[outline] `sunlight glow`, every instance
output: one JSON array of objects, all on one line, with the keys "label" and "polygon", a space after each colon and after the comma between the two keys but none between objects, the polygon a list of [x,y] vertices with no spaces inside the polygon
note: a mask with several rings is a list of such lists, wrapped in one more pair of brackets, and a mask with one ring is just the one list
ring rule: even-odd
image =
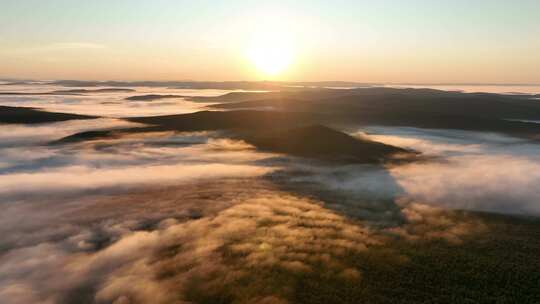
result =
[{"label": "sunlight glow", "polygon": [[292,64],[294,57],[293,47],[291,41],[280,32],[276,31],[276,32],[265,33],[257,35],[252,41],[250,46],[247,52],[247,56],[258,72],[266,76],[276,76],[282,73]]}]

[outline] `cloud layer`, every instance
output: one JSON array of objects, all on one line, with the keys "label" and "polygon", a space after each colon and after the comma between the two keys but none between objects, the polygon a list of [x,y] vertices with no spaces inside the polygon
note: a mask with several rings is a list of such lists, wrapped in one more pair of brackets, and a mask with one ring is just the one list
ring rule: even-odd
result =
[{"label": "cloud layer", "polygon": [[374,128],[370,131],[378,131],[379,135],[371,135],[374,139],[388,143],[418,149],[427,155],[435,157],[434,160],[389,168],[390,173],[407,197],[433,204],[455,209],[478,210],[522,214],[540,214],[540,192],[535,185],[540,184],[540,146],[537,142],[513,138],[495,134],[445,130],[426,130],[411,128]]},{"label": "cloud layer", "polygon": [[[426,157],[424,161],[401,165],[384,166],[331,164],[280,155],[259,152],[244,142],[225,138],[220,133],[156,133],[74,144],[50,146],[45,143],[79,131],[131,126],[119,119],[102,119],[31,126],[14,125],[0,135],[0,201],[2,208],[0,215],[0,296],[2,303],[184,303],[230,299],[240,303],[288,303],[294,294],[292,286],[308,278],[328,279],[341,285],[363,286],[365,270],[360,263],[373,249],[382,248],[396,239],[411,242],[442,240],[459,246],[468,238],[488,231],[489,227],[475,215],[445,210],[450,209],[481,210],[508,213],[539,214],[540,148],[537,143],[498,135],[458,131],[370,127],[355,135],[421,151]],[[407,263],[407,257],[391,250],[386,254],[399,263]],[[66,99],[61,99],[61,107],[72,107]]]},{"label": "cloud layer", "polygon": [[[184,303],[215,299],[224,296],[231,297],[240,303],[266,302],[271,303],[285,303],[292,296],[290,287],[304,276],[327,276],[346,283],[362,284],[362,272],[351,257],[360,255],[384,243],[387,235],[401,236],[412,241],[434,238],[460,243],[461,237],[484,229],[481,223],[452,217],[439,209],[416,203],[403,203],[405,213],[409,221],[405,226],[379,231],[366,227],[324,207],[322,202],[291,195],[277,189],[265,180],[249,179],[250,187],[242,187],[248,180],[238,179],[227,182],[196,183],[188,185],[156,189],[123,197],[95,197],[83,201],[85,208],[61,207],[62,216],[41,223],[41,227],[53,223],[56,227],[65,225],[64,231],[59,229],[47,238],[42,234],[36,242],[17,247],[3,254],[0,270],[4,275],[0,281],[0,295],[9,303],[75,303],[89,301],[100,303]],[[150,223],[142,218],[156,216]],[[291,285],[279,283],[287,280]]]}]

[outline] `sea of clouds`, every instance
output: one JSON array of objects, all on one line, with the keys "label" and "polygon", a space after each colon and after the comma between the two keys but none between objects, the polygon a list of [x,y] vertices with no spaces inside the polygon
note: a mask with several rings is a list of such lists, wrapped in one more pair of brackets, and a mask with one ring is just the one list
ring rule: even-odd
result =
[{"label": "sea of clouds", "polygon": [[[88,130],[132,127],[136,125],[113,117],[127,115],[150,115],[168,113],[181,105],[181,99],[170,105],[133,107],[120,95],[94,97],[43,97],[33,100],[1,96],[0,105],[47,105],[47,109],[90,114],[114,113],[105,118],[34,125],[0,125],[0,288],[1,303],[182,303],[220,294],[230,294],[241,303],[285,303],[290,291],[286,286],[266,289],[260,286],[275,286],[275,280],[293,280],[297,274],[319,273],[348,282],[362,280],[362,271],[346,261],[344,257],[359,254],[385,243],[388,234],[412,241],[440,238],[458,245],[464,237],[488,229],[479,219],[453,215],[445,209],[459,209],[517,214],[539,214],[540,146],[535,142],[500,135],[460,131],[378,127],[362,128],[355,135],[422,152],[423,157],[416,162],[383,166],[327,163],[261,152],[244,142],[227,138],[218,132],[175,133],[163,132],[61,145],[49,144],[65,136]],[[121,102],[123,108],[92,108],[110,99]]]}]

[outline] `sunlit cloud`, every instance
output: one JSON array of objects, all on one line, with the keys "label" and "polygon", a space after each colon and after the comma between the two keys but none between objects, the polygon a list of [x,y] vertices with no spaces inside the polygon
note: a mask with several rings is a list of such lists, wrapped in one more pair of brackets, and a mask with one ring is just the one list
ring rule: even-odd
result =
[{"label": "sunlit cloud", "polygon": [[[46,301],[54,303],[86,299],[99,302],[180,303],[226,294],[232,285],[237,292],[232,296],[242,302],[287,303],[291,291],[285,286],[273,288],[271,292],[251,295],[248,291],[275,284],[280,280],[296,280],[304,276],[323,275],[346,284],[360,284],[365,276],[354,260],[395,238],[410,242],[441,240],[455,245],[488,229],[479,219],[454,214],[436,206],[441,201],[452,202],[445,193],[437,194],[437,187],[420,180],[423,187],[435,192],[423,195],[407,173],[409,165],[390,169],[371,165],[329,165],[302,159],[260,152],[245,142],[226,138],[218,132],[200,132],[188,133],[160,132],[64,145],[43,145],[44,139],[55,139],[66,134],[100,126],[110,128],[125,127],[124,123],[114,119],[93,120],[36,126],[40,136],[34,137],[29,126],[16,126],[10,140],[25,143],[26,147],[12,146],[1,148],[0,160],[11,165],[0,176],[0,196],[8,202],[0,216],[0,231],[5,237],[0,241],[1,263],[0,295],[10,303]],[[439,143],[426,140],[421,144],[434,154],[450,151],[475,155],[484,151],[482,146],[431,147]],[[346,199],[336,201],[319,195],[317,191],[325,191]],[[397,254],[390,258],[405,264],[407,259]],[[281,189],[283,179],[294,187]],[[420,142],[410,140],[403,142],[415,145]],[[382,141],[400,138],[380,137]],[[311,188],[309,197],[302,191]],[[416,170],[412,176],[424,176]]]}]

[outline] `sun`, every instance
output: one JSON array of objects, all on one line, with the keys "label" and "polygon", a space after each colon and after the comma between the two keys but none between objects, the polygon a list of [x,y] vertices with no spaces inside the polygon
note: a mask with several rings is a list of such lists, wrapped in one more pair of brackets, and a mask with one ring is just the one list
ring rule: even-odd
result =
[{"label": "sun", "polygon": [[276,33],[266,33],[255,36],[247,52],[247,56],[257,71],[265,76],[274,77],[284,72],[292,64],[294,57],[294,53],[292,43],[285,37]]}]

